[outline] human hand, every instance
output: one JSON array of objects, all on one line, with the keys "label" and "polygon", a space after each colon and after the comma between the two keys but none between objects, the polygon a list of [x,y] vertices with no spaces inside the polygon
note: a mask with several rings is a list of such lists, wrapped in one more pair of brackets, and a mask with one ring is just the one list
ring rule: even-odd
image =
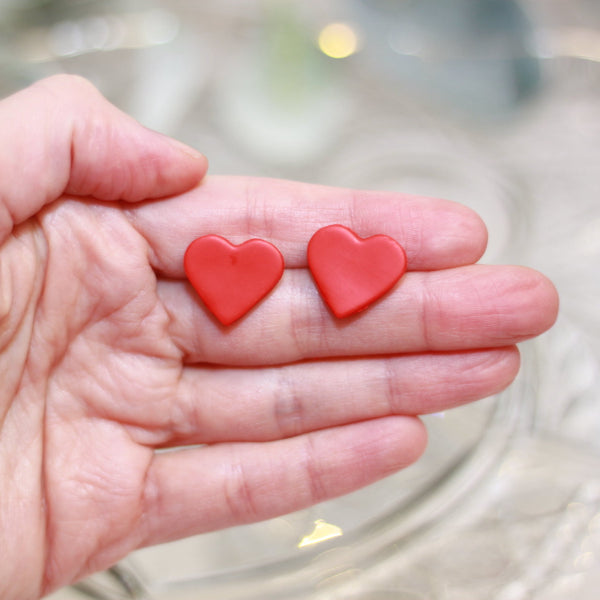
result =
[{"label": "human hand", "polygon": [[[485,250],[486,230],[476,214],[454,203],[387,193],[354,192],[273,180],[214,177],[204,179],[205,158],[145,129],[115,109],[83,80],[62,76],[41,82],[0,103],[0,506],[0,598],[30,600],[112,564],[138,547],[286,513],[364,486],[415,461],[424,449],[427,435],[417,415],[439,411],[498,392],[512,381],[520,364],[515,343],[544,332],[555,320],[558,302],[553,286],[541,275],[526,268],[473,265]],[[409,271],[389,295],[356,317],[337,321],[324,306],[306,268],[306,244],[315,230],[332,223],[347,224],[363,237],[386,232],[406,247]],[[183,276],[183,253],[194,238],[214,232],[237,244],[253,236],[274,242],[286,259],[285,275],[268,297],[233,327],[224,327],[208,314]],[[159,454],[156,449],[197,446]]]}]

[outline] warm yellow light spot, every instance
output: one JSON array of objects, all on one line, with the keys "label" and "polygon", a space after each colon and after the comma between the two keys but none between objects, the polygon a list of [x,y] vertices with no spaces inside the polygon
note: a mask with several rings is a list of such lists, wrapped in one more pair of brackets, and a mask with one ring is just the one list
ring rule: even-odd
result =
[{"label": "warm yellow light spot", "polygon": [[330,539],[344,535],[340,527],[330,524],[321,519],[320,519],[315,522],[315,528],[312,533],[306,536],[299,542],[298,547],[299,548],[323,542]]},{"label": "warm yellow light spot", "polygon": [[334,58],[345,58],[355,53],[358,48],[358,37],[353,28],[346,24],[342,23],[331,23],[322,29],[318,38],[318,44],[321,51],[328,56]]}]

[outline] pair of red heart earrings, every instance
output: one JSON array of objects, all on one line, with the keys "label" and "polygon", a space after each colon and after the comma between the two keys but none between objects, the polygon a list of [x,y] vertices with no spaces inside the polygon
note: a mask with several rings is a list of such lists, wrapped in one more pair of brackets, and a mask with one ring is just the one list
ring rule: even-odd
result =
[{"label": "pair of red heart earrings", "polygon": [[[307,256],[309,269],[324,300],[336,317],[343,318],[361,311],[388,292],[406,272],[406,255],[403,248],[391,237],[381,234],[364,239],[343,225],[331,225],[316,231],[308,245]],[[187,249],[184,258],[184,269],[190,282],[206,306],[223,325],[230,325],[244,315],[269,293],[283,275],[284,261],[280,251],[266,240],[252,239],[237,246],[217,235],[206,235],[193,241]]]}]

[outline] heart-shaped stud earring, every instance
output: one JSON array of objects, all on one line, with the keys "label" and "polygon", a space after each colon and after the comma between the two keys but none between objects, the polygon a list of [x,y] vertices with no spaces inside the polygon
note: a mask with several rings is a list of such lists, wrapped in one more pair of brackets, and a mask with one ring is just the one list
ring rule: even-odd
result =
[{"label": "heart-shaped stud earring", "polygon": [[283,275],[284,261],[278,249],[267,241],[253,238],[237,246],[217,235],[208,235],[195,239],[187,249],[184,256],[184,267],[187,278],[207,307],[223,325],[229,325],[241,318],[271,291]]},{"label": "heart-shaped stud earring", "polygon": [[336,317],[343,318],[362,311],[389,291],[398,281],[406,271],[407,263],[405,251],[393,238],[382,234],[363,239],[343,225],[330,225],[317,231],[310,240],[307,253],[308,264],[316,284],[324,300]]}]

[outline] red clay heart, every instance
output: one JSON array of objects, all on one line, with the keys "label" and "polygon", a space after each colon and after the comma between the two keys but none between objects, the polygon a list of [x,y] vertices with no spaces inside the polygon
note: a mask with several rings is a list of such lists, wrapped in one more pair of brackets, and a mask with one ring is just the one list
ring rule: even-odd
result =
[{"label": "red clay heart", "polygon": [[184,269],[190,282],[207,307],[223,325],[229,325],[243,316],[269,293],[282,276],[284,265],[283,257],[277,248],[268,242],[257,239],[249,240],[237,246],[217,235],[207,235],[194,240],[187,249],[184,256]]},{"label": "red clay heart", "polygon": [[336,317],[343,318],[363,310],[390,290],[406,271],[406,255],[403,248],[392,238],[382,234],[363,239],[347,228],[341,225],[331,225],[321,229],[314,234],[308,245],[308,264],[321,295]]}]

